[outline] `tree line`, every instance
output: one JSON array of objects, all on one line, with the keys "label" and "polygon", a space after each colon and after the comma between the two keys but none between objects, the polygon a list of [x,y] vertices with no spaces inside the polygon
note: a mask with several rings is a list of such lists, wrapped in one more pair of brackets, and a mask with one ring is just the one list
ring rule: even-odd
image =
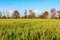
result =
[{"label": "tree line", "polygon": [[[57,11],[55,8],[53,8],[50,10],[50,13],[48,11],[43,12],[41,15],[38,16],[38,17],[35,16],[36,15],[35,12],[33,10],[29,10],[30,15],[28,15],[28,13],[26,9],[24,10],[24,16],[20,17],[20,13],[18,12],[18,10],[16,10],[13,12],[11,17],[10,17],[8,12],[6,13],[7,15],[5,15],[5,13],[3,14],[3,16],[2,16],[2,12],[0,11],[0,19],[3,19],[3,18],[6,19],[6,18],[9,18],[9,19],[11,18],[14,19],[14,18],[17,19],[17,18],[40,18],[40,19],[49,19],[50,18],[50,19],[60,19],[60,11]],[[58,15],[57,14],[58,14]],[[57,16],[56,15],[57,15]]]}]

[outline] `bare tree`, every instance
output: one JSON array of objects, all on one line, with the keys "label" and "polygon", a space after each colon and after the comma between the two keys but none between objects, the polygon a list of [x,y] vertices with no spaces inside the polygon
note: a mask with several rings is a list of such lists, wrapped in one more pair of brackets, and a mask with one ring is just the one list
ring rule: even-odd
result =
[{"label": "bare tree", "polygon": [[3,10],[3,18],[6,18],[5,12]]},{"label": "bare tree", "polygon": [[45,11],[43,14],[44,18],[47,19],[49,14],[48,11]]},{"label": "bare tree", "polygon": [[9,12],[7,11],[6,10],[7,18],[11,18],[9,16]]},{"label": "bare tree", "polygon": [[12,15],[13,18],[20,18],[20,15],[18,11],[16,10],[15,10]]},{"label": "bare tree", "polygon": [[32,18],[35,18],[35,12],[32,12]]},{"label": "bare tree", "polygon": [[31,10],[29,10],[31,17],[32,18],[36,17],[35,16],[35,12],[34,12]]},{"label": "bare tree", "polygon": [[56,14],[56,9],[52,8],[54,9],[51,9],[50,13],[51,11],[51,19],[54,19]]},{"label": "bare tree", "polygon": [[0,18],[2,18],[2,12],[0,10]]},{"label": "bare tree", "polygon": [[24,17],[27,18],[27,10],[25,8],[24,13]]},{"label": "bare tree", "polygon": [[32,10],[29,10],[30,15],[32,18]]}]

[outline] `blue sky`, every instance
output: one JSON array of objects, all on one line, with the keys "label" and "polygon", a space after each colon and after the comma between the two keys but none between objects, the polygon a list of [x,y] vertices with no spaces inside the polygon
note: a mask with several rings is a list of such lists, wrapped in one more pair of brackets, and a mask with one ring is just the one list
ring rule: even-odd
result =
[{"label": "blue sky", "polygon": [[60,0],[0,0],[0,11],[3,10],[14,10],[23,11],[25,9],[30,10],[28,9],[36,10],[36,9],[40,11],[50,10],[52,8],[56,8],[54,9],[60,10]]}]

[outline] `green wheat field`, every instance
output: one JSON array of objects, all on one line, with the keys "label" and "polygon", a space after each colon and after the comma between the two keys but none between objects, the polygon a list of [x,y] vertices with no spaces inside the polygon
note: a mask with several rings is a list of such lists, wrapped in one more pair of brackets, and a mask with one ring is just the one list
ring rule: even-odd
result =
[{"label": "green wheat field", "polygon": [[0,19],[0,40],[60,40],[60,20],[58,19]]}]

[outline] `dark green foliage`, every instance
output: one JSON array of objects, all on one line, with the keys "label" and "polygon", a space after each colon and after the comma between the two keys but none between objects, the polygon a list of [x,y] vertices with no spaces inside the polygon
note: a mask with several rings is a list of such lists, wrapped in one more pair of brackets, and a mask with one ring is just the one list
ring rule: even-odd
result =
[{"label": "dark green foliage", "polygon": [[20,18],[20,15],[18,11],[16,10],[15,10],[12,15],[12,18]]},{"label": "dark green foliage", "polygon": [[40,15],[39,18],[44,19],[44,16],[42,15]]}]

